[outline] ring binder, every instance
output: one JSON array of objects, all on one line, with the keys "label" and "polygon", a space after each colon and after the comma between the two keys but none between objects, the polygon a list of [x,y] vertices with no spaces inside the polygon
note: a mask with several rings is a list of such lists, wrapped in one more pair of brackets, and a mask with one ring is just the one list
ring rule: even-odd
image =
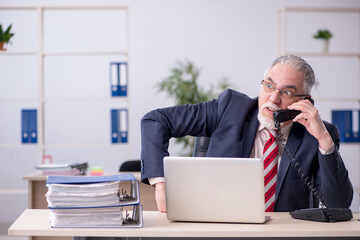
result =
[{"label": "ring binder", "polygon": [[112,109],[111,112],[111,142],[114,143],[118,143],[118,121],[119,123],[118,116],[118,110],[114,109]]},{"label": "ring binder", "polygon": [[357,110],[332,110],[332,123],[336,125],[337,125],[338,128],[340,133],[340,141],[343,142],[360,142],[359,129],[359,116],[360,112]]},{"label": "ring binder", "polygon": [[126,109],[119,109],[120,129],[119,128],[120,142],[123,143],[127,143],[128,141],[128,110]]},{"label": "ring binder", "polygon": [[25,144],[33,143],[37,143],[37,110],[35,109],[22,109],[21,114],[21,126],[22,130],[21,131],[21,135],[22,143]]},{"label": "ring binder", "polygon": [[111,142],[114,143],[127,143],[128,141],[128,111],[125,107],[120,109],[112,109],[111,112]]},{"label": "ring binder", "polygon": [[[140,198],[139,185],[138,181],[133,174],[117,174],[119,175],[93,176],[76,177],[74,176],[48,176],[47,183],[48,190],[46,197],[51,213],[50,217],[51,227],[55,228],[64,227],[100,227],[104,228],[131,227],[142,227],[143,223],[142,212],[142,208],[140,204]],[[127,206],[132,210],[131,217],[124,208]]]},{"label": "ring binder", "polygon": [[111,62],[110,65],[110,75],[111,95],[112,97],[127,96],[127,87],[128,77],[127,62]]}]

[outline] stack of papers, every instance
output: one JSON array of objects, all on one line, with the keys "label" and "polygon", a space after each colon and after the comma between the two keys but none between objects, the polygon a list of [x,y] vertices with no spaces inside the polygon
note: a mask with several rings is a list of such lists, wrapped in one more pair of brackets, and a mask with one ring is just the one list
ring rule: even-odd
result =
[{"label": "stack of papers", "polygon": [[86,163],[65,164],[43,164],[36,166],[36,169],[41,171],[45,175],[85,175],[87,171],[88,167],[88,163],[84,162]]},{"label": "stack of papers", "polygon": [[120,205],[119,190],[119,182],[107,182],[103,183],[81,184],[48,184],[48,192],[46,196],[49,208],[71,208],[78,207],[82,208],[87,207],[115,206]]},{"label": "stack of papers", "polygon": [[95,208],[87,209],[89,208],[73,209],[52,209],[49,217],[52,227],[74,227],[72,228],[81,227],[109,227],[107,228],[121,227],[124,221],[123,214],[123,207],[110,207],[108,208]]},{"label": "stack of papers", "polygon": [[90,177],[78,176],[49,176],[47,182],[48,191],[46,197],[51,213],[49,218],[52,227],[120,227],[124,226],[129,227],[142,227],[142,212],[140,204],[138,181],[132,174],[118,174],[120,175]]}]

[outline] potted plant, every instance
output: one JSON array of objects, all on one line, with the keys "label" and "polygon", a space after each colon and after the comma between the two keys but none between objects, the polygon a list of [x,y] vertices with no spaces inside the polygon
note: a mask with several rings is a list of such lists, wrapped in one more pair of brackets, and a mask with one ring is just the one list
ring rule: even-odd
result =
[{"label": "potted plant", "polygon": [[319,46],[320,51],[326,53],[328,52],[329,48],[329,41],[332,37],[333,35],[329,30],[325,29],[321,29],[312,37],[317,40],[318,40]]},{"label": "potted plant", "polygon": [[[198,85],[198,80],[200,72],[200,69],[196,67],[193,63],[188,61],[184,62],[177,62],[176,66],[171,69],[171,73],[169,77],[160,82],[156,86],[160,92],[166,92],[168,96],[174,98],[176,105],[187,104],[193,104],[208,101],[213,99],[217,97],[220,91],[222,91],[229,87],[228,79],[224,78],[219,80],[216,87],[212,85],[210,85],[208,90],[204,90],[203,88]],[[192,155],[194,143],[194,138],[189,136],[182,138],[177,138],[175,142],[182,144],[184,149],[184,155]]]},{"label": "potted plant", "polygon": [[14,33],[9,32],[11,31],[12,24],[11,23],[5,31],[4,32],[2,26],[0,23],[0,50],[7,50],[3,48],[5,43],[9,43],[10,39],[14,36]]}]

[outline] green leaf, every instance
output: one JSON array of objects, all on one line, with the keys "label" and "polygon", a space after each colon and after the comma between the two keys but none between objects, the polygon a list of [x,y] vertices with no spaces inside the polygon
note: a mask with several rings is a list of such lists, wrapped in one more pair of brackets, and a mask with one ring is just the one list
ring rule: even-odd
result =
[{"label": "green leaf", "polygon": [[313,38],[318,39],[324,39],[328,40],[328,39],[332,38],[333,35],[332,34],[329,30],[326,29],[322,30],[320,29],[314,36],[313,34]]},{"label": "green leaf", "polygon": [[4,33],[1,23],[0,25],[0,42],[4,42],[8,43],[10,40],[14,35],[15,34],[10,32],[12,27],[12,24],[9,25],[5,31]]},{"label": "green leaf", "polygon": [[0,23],[0,42],[4,42],[4,34],[3,31],[2,26]]}]

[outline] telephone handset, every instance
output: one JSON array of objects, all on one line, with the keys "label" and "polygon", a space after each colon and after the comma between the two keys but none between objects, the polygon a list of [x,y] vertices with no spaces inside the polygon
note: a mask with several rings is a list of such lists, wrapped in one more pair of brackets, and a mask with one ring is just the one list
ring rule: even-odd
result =
[{"label": "telephone handset", "polygon": [[[280,127],[281,127],[280,123],[286,121],[290,120],[296,117],[302,111],[285,109],[284,110],[274,111],[273,115],[275,126],[279,132],[278,137],[281,144],[283,145],[284,149],[291,161],[295,162],[294,166],[297,172],[318,202],[322,204],[323,208],[311,208],[296,210],[289,213],[292,217],[297,219],[317,221],[326,222],[331,222],[346,221],[352,219],[352,213],[350,209],[346,208],[329,208],[325,200],[317,189],[310,177],[303,173],[300,164],[300,162],[295,159],[294,154],[291,154],[291,151],[286,147]],[[313,99],[307,98],[310,102],[314,105]]]},{"label": "telephone handset", "polygon": [[[273,115],[275,126],[276,128],[280,128],[281,127],[280,123],[283,122],[293,119],[299,114],[302,112],[297,110],[282,109],[284,110],[279,110],[274,112]],[[314,105],[314,100],[311,98],[304,98],[307,99]]]}]

